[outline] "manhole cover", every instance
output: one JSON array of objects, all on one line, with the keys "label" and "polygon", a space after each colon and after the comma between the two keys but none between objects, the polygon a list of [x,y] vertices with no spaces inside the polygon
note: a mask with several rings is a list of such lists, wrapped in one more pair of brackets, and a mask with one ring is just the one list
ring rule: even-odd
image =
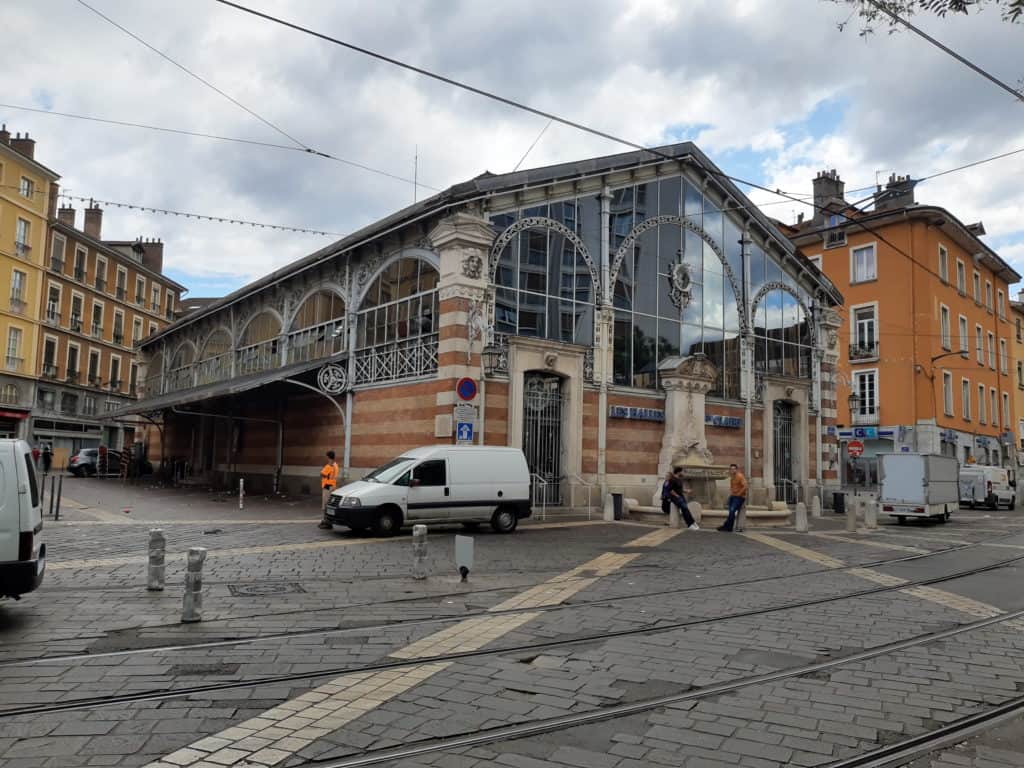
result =
[{"label": "manhole cover", "polygon": [[229,590],[233,596],[262,596],[297,593],[305,593],[306,591],[299,583],[270,583],[258,584],[228,584]]},{"label": "manhole cover", "polygon": [[172,666],[169,671],[170,675],[178,677],[197,676],[217,676],[232,675],[236,673],[239,668],[239,664],[215,664],[181,664]]}]

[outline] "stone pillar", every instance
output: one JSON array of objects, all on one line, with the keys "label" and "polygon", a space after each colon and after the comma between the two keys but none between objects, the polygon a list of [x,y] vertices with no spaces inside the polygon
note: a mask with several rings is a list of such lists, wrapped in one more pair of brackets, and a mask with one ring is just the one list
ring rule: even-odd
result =
[{"label": "stone pillar", "polygon": [[[494,231],[480,209],[457,212],[445,218],[430,232],[429,239],[440,258],[438,337],[438,380],[448,383],[436,395],[436,413],[437,439],[442,442],[453,442],[452,408],[456,402],[455,384],[459,378],[470,377],[480,382],[482,378],[480,354],[486,341],[489,312],[488,288],[490,273],[490,252],[494,239]],[[479,393],[471,403],[479,408],[478,429],[484,414],[482,398]]]},{"label": "stone pillar", "polygon": [[671,466],[711,467],[714,458],[707,447],[705,425],[705,400],[707,392],[712,388],[717,376],[717,368],[710,360],[702,355],[696,355],[683,358],[670,356],[659,365],[659,371],[666,394],[664,432],[658,467],[659,476],[663,478]]},{"label": "stone pillar", "polygon": [[835,427],[838,415],[837,408],[838,393],[837,389],[840,351],[839,344],[839,331],[843,322],[840,314],[831,308],[819,307],[817,318],[818,336],[817,342],[820,352],[819,395],[817,399],[820,426],[818,430],[820,445],[817,476],[819,488],[839,488],[839,445]]}]

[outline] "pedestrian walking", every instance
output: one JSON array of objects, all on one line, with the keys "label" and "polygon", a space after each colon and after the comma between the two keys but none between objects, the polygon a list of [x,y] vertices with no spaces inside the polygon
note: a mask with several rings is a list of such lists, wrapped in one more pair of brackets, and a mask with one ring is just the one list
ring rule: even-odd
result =
[{"label": "pedestrian walking", "polygon": [[322,509],[323,517],[318,527],[322,529],[332,529],[333,527],[326,514],[327,506],[331,494],[336,487],[339,468],[335,458],[335,452],[331,450],[326,453],[327,462],[320,473],[322,489]]},{"label": "pedestrian walking", "polygon": [[664,514],[668,515],[670,511],[670,505],[675,504],[679,509],[688,528],[695,531],[699,529],[689,509],[684,493],[682,474],[681,468],[669,470],[663,483],[662,492],[662,510]]},{"label": "pedestrian walking", "polygon": [[48,444],[43,447],[41,455],[42,466],[44,475],[50,472],[52,465],[53,454]]},{"label": "pedestrian walking", "polygon": [[737,524],[737,517],[746,501],[748,490],[748,483],[745,477],[736,464],[731,464],[729,468],[730,484],[730,495],[728,499],[728,515],[726,521],[718,530],[726,532],[732,532]]}]

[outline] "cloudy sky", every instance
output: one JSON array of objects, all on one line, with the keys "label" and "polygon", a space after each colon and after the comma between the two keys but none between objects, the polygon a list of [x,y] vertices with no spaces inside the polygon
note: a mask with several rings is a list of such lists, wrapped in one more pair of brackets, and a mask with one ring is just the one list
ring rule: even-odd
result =
[{"label": "cloudy sky", "polygon": [[[858,36],[856,19],[841,33],[851,9],[825,0],[527,0],[498,4],[476,0],[250,0],[259,9],[649,146],[691,138],[727,172],[791,192],[807,195],[816,170],[836,167],[850,188],[867,186],[893,172],[919,177],[1024,145],[1024,105],[911,34]],[[420,196],[486,171],[511,171],[545,126],[546,121],[205,0],[88,0],[91,5],[208,80],[307,146],[402,177],[411,177],[418,151]],[[0,117],[12,132],[27,131],[37,140],[36,158],[61,174],[69,194],[346,234],[413,201],[413,184],[295,151],[99,124],[0,107]],[[5,60],[0,102],[286,145],[291,141],[151,52],[75,0],[4,0]],[[161,237],[168,272],[198,295],[219,295],[330,242],[330,238],[218,224],[109,208],[103,221],[105,238]],[[1024,158],[1024,154],[919,185],[917,200],[946,206],[965,221],[984,220],[990,245],[1024,273]],[[923,28],[1012,85],[1024,78],[1024,25],[1008,25],[990,11],[968,18],[917,18]],[[623,151],[622,146],[553,124],[533,149],[524,167]],[[791,222],[801,206],[755,192],[767,214]]]}]

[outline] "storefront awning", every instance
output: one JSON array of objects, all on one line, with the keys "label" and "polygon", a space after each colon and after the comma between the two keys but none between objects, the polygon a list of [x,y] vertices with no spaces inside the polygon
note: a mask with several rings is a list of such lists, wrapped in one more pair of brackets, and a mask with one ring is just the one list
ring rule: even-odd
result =
[{"label": "storefront awning", "polygon": [[238,394],[302,374],[307,371],[319,368],[329,363],[340,363],[342,356],[331,358],[325,358],[310,362],[299,363],[229,380],[217,382],[143,399],[131,405],[106,414],[107,418],[115,418],[145,413],[152,413],[173,407],[215,398]]}]

